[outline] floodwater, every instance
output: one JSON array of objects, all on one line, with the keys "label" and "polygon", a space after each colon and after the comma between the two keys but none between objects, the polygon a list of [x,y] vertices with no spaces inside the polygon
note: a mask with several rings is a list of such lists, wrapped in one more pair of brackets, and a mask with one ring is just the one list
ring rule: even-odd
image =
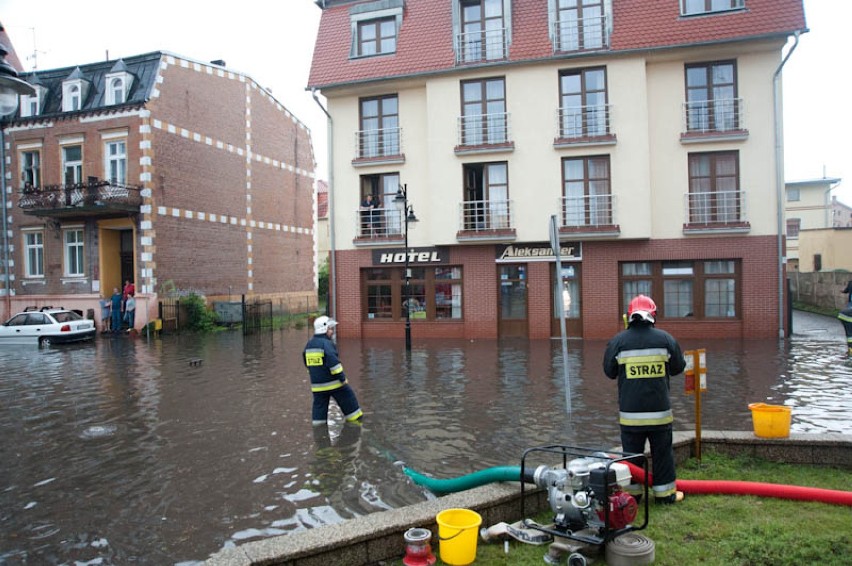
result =
[{"label": "floodwater", "polygon": [[[453,477],[491,466],[519,464],[524,449],[548,443],[600,449],[618,444],[614,383],[604,377],[600,368],[605,342],[569,341],[566,389],[560,341],[418,341],[414,330],[414,349],[407,357],[401,340],[341,340],[339,347],[345,369],[367,415],[363,427],[343,425],[336,409],[330,427],[313,428],[310,423],[310,391],[301,359],[306,330],[285,330],[247,338],[235,332],[204,336],[169,336],[158,340],[100,337],[92,344],[48,348],[0,347],[0,564],[125,565],[197,564],[222,548],[265,537],[287,534],[422,501],[432,496],[406,479],[401,464],[435,477]],[[702,396],[703,429],[752,430],[749,402],[765,402],[793,406],[793,432],[852,432],[852,368],[842,335],[797,336],[790,340],[683,342],[684,349],[706,348],[709,390]],[[676,430],[694,429],[694,398],[683,393],[680,377],[672,380]]]}]

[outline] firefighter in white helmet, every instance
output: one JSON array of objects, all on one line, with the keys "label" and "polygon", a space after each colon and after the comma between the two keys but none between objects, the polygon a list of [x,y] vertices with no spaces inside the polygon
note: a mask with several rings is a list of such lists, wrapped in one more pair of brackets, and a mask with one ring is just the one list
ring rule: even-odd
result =
[{"label": "firefighter in white helmet", "polygon": [[332,340],[337,321],[326,316],[319,316],[314,322],[314,336],[307,342],[303,354],[303,361],[309,372],[313,397],[312,422],[315,426],[326,424],[330,399],[333,398],[340,408],[347,422],[358,422],[363,415],[354,391],[348,384],[336,346]]},{"label": "firefighter in white helmet", "polygon": [[666,503],[678,501],[684,497],[676,488],[676,475],[672,441],[672,429],[673,417],[669,395],[670,377],[684,372],[686,363],[679,344],[669,333],[654,327],[657,309],[653,299],[644,295],[638,295],[630,303],[628,310],[628,327],[611,339],[606,348],[603,361],[603,369],[607,377],[618,380],[619,417],[623,452],[644,454],[646,439],[650,444],[653,478],[652,491],[656,501]]}]

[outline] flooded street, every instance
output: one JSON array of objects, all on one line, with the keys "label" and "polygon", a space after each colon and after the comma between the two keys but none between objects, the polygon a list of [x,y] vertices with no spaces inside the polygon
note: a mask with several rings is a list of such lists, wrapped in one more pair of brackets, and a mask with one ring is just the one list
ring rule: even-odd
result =
[{"label": "flooded street", "polygon": [[[0,431],[0,564],[195,564],[222,548],[263,537],[285,534],[421,501],[431,496],[407,480],[400,463],[432,476],[448,478],[496,465],[518,464],[524,448],[554,443],[603,448],[618,444],[615,383],[605,378],[600,367],[605,342],[573,341],[568,345],[570,412],[567,408],[560,341],[418,341],[415,327],[413,352],[406,357],[402,340],[340,340],[343,365],[367,415],[362,427],[343,425],[338,411],[329,429],[310,427],[310,389],[300,356],[308,331],[288,330],[245,338],[236,331],[207,336],[168,336],[158,340],[98,337],[94,344],[48,348],[0,347]],[[706,348],[709,390],[702,398],[703,429],[752,430],[749,402],[792,405],[792,432],[852,432],[852,368],[841,332],[798,334],[792,340],[682,342],[683,349]],[[676,431],[693,429],[693,397],[684,395],[681,378],[672,380]]]}]

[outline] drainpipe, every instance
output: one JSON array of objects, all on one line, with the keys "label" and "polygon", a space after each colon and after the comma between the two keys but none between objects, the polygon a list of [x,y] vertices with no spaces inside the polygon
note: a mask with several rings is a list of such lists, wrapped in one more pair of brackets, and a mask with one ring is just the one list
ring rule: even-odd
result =
[{"label": "drainpipe", "polygon": [[330,287],[328,308],[330,317],[336,320],[336,255],[334,209],[334,193],[333,128],[333,122],[332,117],[317,97],[316,89],[312,88],[311,93],[316,103],[327,116],[327,138],[328,166],[328,205],[329,227],[330,249],[330,260],[329,281]]},{"label": "drainpipe", "polygon": [[778,294],[779,338],[783,339],[785,335],[785,327],[784,274],[785,270],[783,248],[783,238],[785,229],[784,222],[784,183],[782,124],[782,112],[781,101],[779,92],[781,72],[784,66],[798,45],[800,32],[796,31],[794,35],[794,43],[776,70],[773,76],[773,95],[776,179],[777,209],[777,223],[778,227],[777,240],[778,268]]}]

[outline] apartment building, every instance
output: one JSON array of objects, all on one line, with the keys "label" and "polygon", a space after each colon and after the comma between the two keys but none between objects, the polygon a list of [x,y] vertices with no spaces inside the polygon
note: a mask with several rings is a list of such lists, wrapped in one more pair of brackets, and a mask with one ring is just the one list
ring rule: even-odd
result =
[{"label": "apartment building", "polygon": [[840,178],[831,178],[824,178],[785,182],[785,211],[787,252],[786,256],[788,269],[797,272],[800,268],[799,240],[803,230],[810,230],[831,228],[838,225],[835,221],[837,214],[836,197],[832,197],[831,192],[840,182]]},{"label": "apartment building", "polygon": [[[783,328],[784,241],[782,168],[775,138],[780,135],[780,79],[784,56],[805,27],[802,0],[317,0],[322,14],[308,86],[324,94],[332,121],[333,182],[330,188],[337,317],[341,320],[340,336],[400,338],[407,323],[414,338],[558,337],[562,311],[569,336],[603,340],[619,329],[630,298],[642,292],[656,299],[659,325],[681,338],[777,337]],[[559,242],[560,272],[551,242],[551,225]]]},{"label": "apartment building", "polygon": [[167,52],[154,52],[126,58],[34,72],[21,76],[37,88],[33,96],[21,96],[19,111],[5,127],[9,210],[10,289],[4,289],[6,314],[31,305],[58,304],[88,312],[127,280],[134,282],[137,292],[137,328],[157,316],[157,298],[165,291],[195,291],[209,296],[306,297],[316,301],[313,228],[315,163],[309,129],[251,77],[226,67],[224,61],[200,62]]}]

